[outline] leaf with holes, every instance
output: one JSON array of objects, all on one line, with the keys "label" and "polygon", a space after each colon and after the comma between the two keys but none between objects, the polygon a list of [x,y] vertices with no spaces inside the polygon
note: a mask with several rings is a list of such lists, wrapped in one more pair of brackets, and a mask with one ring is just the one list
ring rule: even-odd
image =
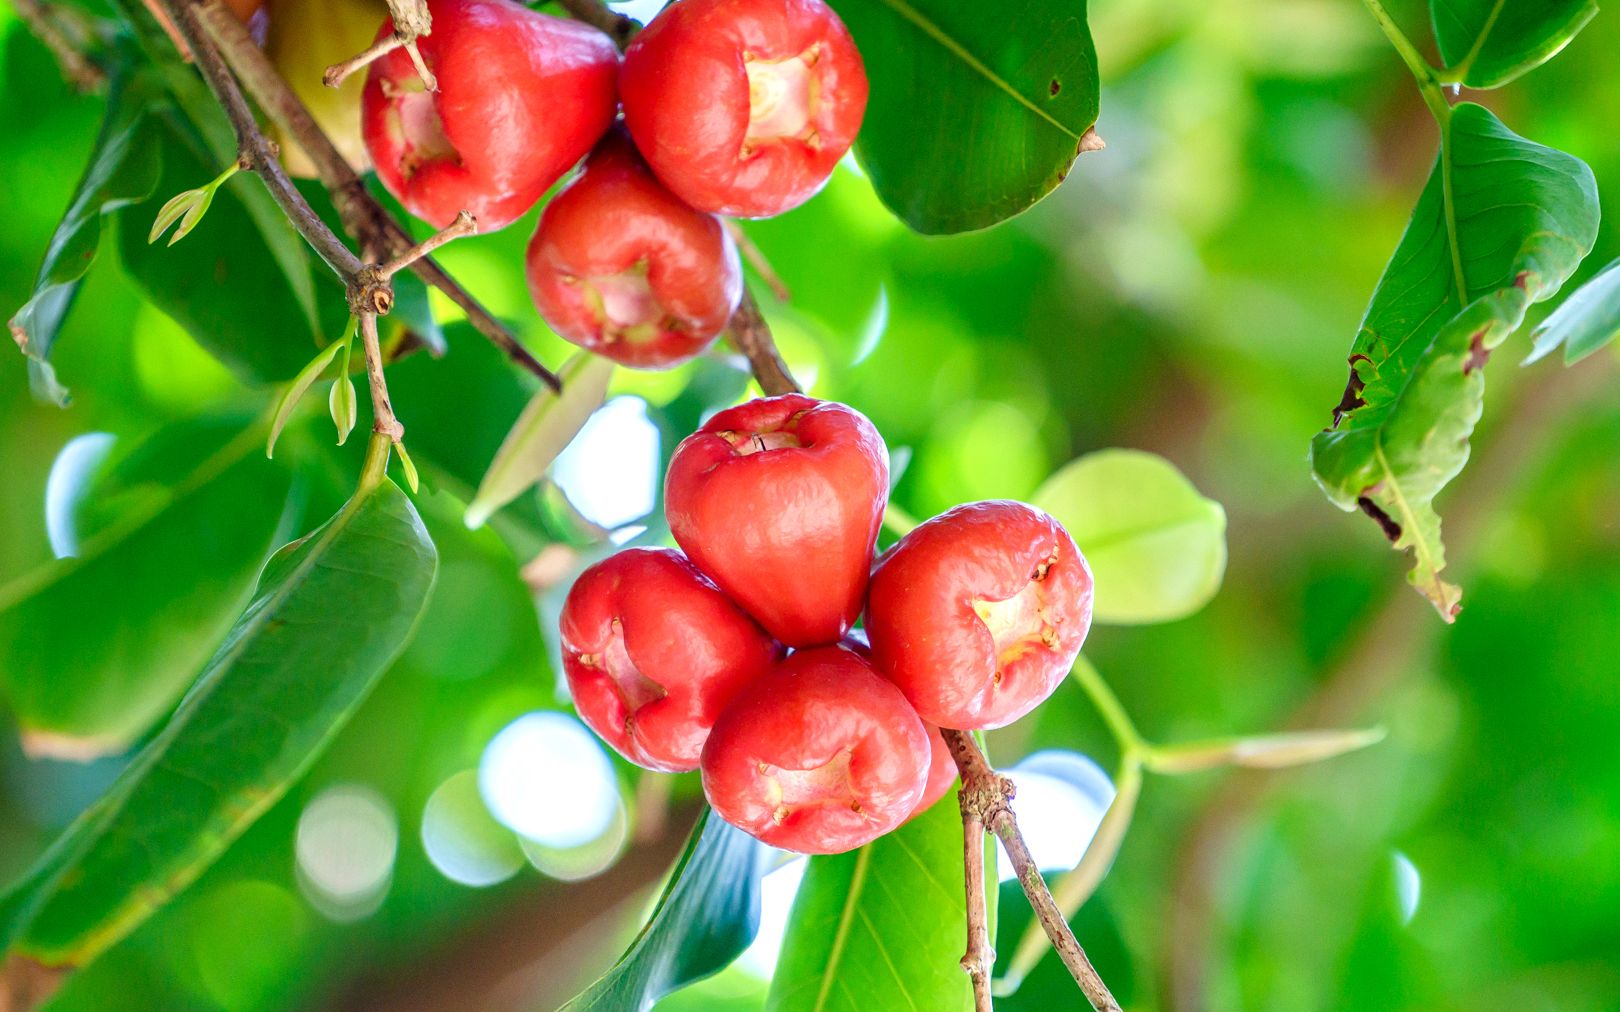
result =
[{"label": "leaf with holes", "polygon": [[191,883],[301,775],[372,688],[381,671],[402,651],[425,604],[437,568],[434,548],[407,496],[385,479],[361,490],[324,526],[279,551],[265,567],[256,595],[170,721],[133,760],[110,789],[59,837],[29,877],[0,902],[0,950],[11,950],[49,966],[83,966],[143,922],[151,913]]},{"label": "leaf with holes", "polygon": [[1220,504],[1204,497],[1171,463],[1156,455],[1138,451],[1113,449],[1090,453],[1069,463],[1049,477],[1034,494],[1031,502],[1053,515],[1069,531],[1093,571],[1096,589],[1094,616],[1098,622],[1132,624],[1170,621],[1190,615],[1204,606],[1220,587],[1226,565],[1225,513]]},{"label": "leaf with holes", "polygon": [[159,164],[156,135],[145,113],[152,99],[145,81],[116,75],[110,85],[105,116],[93,146],[90,161],[66,211],[49,243],[30,298],[9,321],[10,333],[29,361],[31,382],[38,396],[64,406],[68,398],[49,361],[50,353],[76,293],[98,252],[102,217],[122,206],[148,198],[158,182]]},{"label": "leaf with holes", "polygon": [[1620,259],[1617,259],[1566,298],[1563,303],[1538,326],[1534,333],[1534,349],[1526,362],[1538,360],[1561,345],[1565,349],[1565,364],[1573,364],[1600,350],[1620,335]]},{"label": "leaf with holes", "polygon": [[832,0],[860,48],[870,80],[870,98],[855,152],[881,199],[914,230],[930,234],[956,233],[991,226],[1027,209],[1061,183],[1079,153],[1097,143],[1091,130],[1099,111],[1099,77],[1084,1],[1012,0],[995,5],[946,0]]},{"label": "leaf with holes", "polygon": [[562,1012],[646,1012],[659,999],[680,988],[715,974],[736,959],[752,940],[758,928],[762,865],[769,848],[705,810],[653,913],[623,956],[605,975],[563,1007]]},{"label": "leaf with holes", "polygon": [[[959,963],[966,937],[962,823],[954,792],[899,829],[850,853],[812,858],[795,903],[766,1008],[772,1012],[890,1009],[925,1009],[934,1012],[972,1008],[971,985]],[[996,881],[993,861],[988,863],[986,879]]]},{"label": "leaf with holes", "polygon": [[1446,143],[1395,253],[1380,280],[1351,350],[1349,383],[1330,427],[1312,440],[1312,464],[1316,480],[1332,501],[1348,511],[1359,507],[1375,519],[1398,548],[1411,550],[1414,566],[1408,578],[1449,621],[1460,608],[1460,590],[1440,577],[1446,563],[1434,497],[1466,464],[1469,438],[1483,407],[1483,366],[1491,350],[1519,327],[1529,306],[1554,294],[1592,248],[1599,219],[1596,186],[1590,169],[1576,157],[1518,137],[1481,106],[1464,102],[1451,111]]},{"label": "leaf with holes", "polygon": [[1496,88],[1537,67],[1558,53],[1598,12],[1596,0],[1430,0],[1430,11],[1439,51],[1447,67],[1442,78],[1479,89]]}]

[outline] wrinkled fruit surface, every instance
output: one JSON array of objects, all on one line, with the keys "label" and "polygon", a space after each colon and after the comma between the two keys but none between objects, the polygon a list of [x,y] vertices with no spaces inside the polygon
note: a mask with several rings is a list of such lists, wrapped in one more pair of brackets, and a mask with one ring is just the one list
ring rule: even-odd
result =
[{"label": "wrinkled fruit surface", "polygon": [[627,759],[646,768],[668,772],[696,769],[706,739],[720,713],[745,686],[767,672],[781,654],[778,646],[679,553],[672,549],[627,549],[587,569],[574,584],[564,605],[560,623],[565,673],[580,717]]},{"label": "wrinkled fruit surface", "polygon": [[850,629],[860,611],[888,490],[888,451],[868,419],[847,405],[791,394],[755,400],[719,413],[677,447],[666,478],[666,514],[674,537],[693,562],[777,639],[793,647],[835,643]]},{"label": "wrinkled fruit surface", "polygon": [[856,137],[866,105],[868,84],[859,52],[841,21],[822,0],[682,0],[661,12],[626,51],[621,87],[627,126],[652,168],[670,189],[697,209],[741,217],[768,217],[798,206],[819,190]]},{"label": "wrinkled fruit surface", "polygon": [[[509,0],[428,0],[434,30],[416,43],[425,63],[438,80],[438,92],[427,91],[404,48],[390,52],[371,64],[362,98],[362,128],[367,150],[384,185],[414,214],[437,227],[446,227],[463,208],[475,216],[481,233],[500,229],[527,211],[606,131],[616,115],[618,54],[611,40],[598,30],[579,23],[534,12]],[[379,40],[394,31],[390,20],[378,32]]]},{"label": "wrinkled fruit surface", "polygon": [[930,756],[927,730],[898,690],[852,650],[836,646],[798,651],[743,691],[717,722],[703,753],[702,780],[709,802],[724,819],[771,845],[806,853],[840,853],[862,845],[897,827],[916,811],[928,779]]},{"label": "wrinkled fruit surface", "polygon": [[876,668],[901,688],[923,719],[945,728],[982,729],[1004,726],[1029,712],[1052,693],[1071,667],[1090,627],[1093,579],[1084,559],[1063,527],[1041,510],[1012,501],[988,501],[959,506],[918,526],[888,552],[873,571],[865,621]]},{"label": "wrinkled fruit surface", "polygon": [[659,184],[623,135],[615,130],[591,154],[581,175],[548,203],[526,254],[526,276],[536,307],[553,330],[571,342],[635,368],[668,368],[704,351],[726,325],[741,298],[743,279],[736,247],[715,216],[692,209]]}]

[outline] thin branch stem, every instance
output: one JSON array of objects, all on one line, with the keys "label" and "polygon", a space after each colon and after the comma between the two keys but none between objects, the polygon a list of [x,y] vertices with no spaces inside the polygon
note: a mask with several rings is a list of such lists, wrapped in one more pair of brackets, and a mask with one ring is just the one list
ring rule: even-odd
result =
[{"label": "thin branch stem", "polygon": [[[1019,829],[1010,803],[1015,791],[1011,781],[995,773],[969,732],[944,729],[940,731],[962,776],[960,803],[966,816],[973,815],[999,837],[1038,920],[1089,1003],[1098,1012],[1119,1012],[1119,1005],[1081,947],[1049,891]],[[977,902],[984,903],[982,892]]]},{"label": "thin branch stem", "polygon": [[1124,707],[1098,671],[1082,656],[1076,661],[1071,673],[1090,698],[1124,754],[1138,753],[1149,747]]},{"label": "thin branch stem", "polygon": [[454,239],[477,233],[476,219],[467,210],[461,210],[449,226],[423,240],[415,246],[394,257],[378,267],[378,273],[385,279],[389,278]]},{"label": "thin branch stem", "polygon": [[397,444],[402,438],[404,430],[393,411],[383,372],[383,363],[378,334],[376,313],[360,312],[359,325],[373,408],[373,432],[388,438]]},{"label": "thin branch stem", "polygon": [[[318,177],[331,195],[347,232],[363,244],[373,243],[387,256],[397,256],[415,245],[415,240],[368,192],[363,181],[313,119],[309,111],[254,42],[244,26],[217,0],[207,0],[195,6],[203,29],[218,46],[227,64],[236,72],[244,87],[267,116],[303,149],[315,166]],[[440,290],[466,313],[469,323],[515,363],[535,375],[555,391],[562,386],[554,373],[537,360],[505,327],[430,257],[423,257],[411,264],[410,270],[428,284]]]},{"label": "thin branch stem", "polygon": [[779,302],[788,302],[791,298],[791,292],[785,282],[775,270],[762,251],[741,226],[734,219],[724,218],[722,222],[724,229],[731,237],[744,261],[749,264],[771,290],[773,296]]},{"label": "thin branch stem", "polygon": [[985,828],[980,816],[970,805],[968,794],[964,791],[959,794],[964,830],[964,856],[967,932],[967,949],[960,962],[970,977],[976,1012],[989,1012],[993,1009],[990,981],[995,962],[995,954],[989,941],[984,858]]},{"label": "thin branch stem", "polygon": [[323,83],[329,87],[337,88],[352,74],[367,67],[381,57],[401,47],[405,48],[419,77],[428,91],[438,91],[437,79],[426,65],[416,44],[417,40],[431,32],[431,15],[424,0],[387,0],[394,29],[391,35],[375,42],[354,57],[328,67],[323,76]]},{"label": "thin branch stem", "polygon": [[1367,9],[1416,80],[1425,100],[1437,121],[1443,125],[1449,119],[1450,107],[1446,100],[1436,71],[1421,54],[1385,9],[1381,0],[1363,0]]},{"label": "thin branch stem", "polygon": [[269,142],[259,129],[247,101],[213,41],[200,27],[194,5],[176,0],[161,0],[162,6],[193,53],[197,66],[231,123],[238,146],[240,163],[260,176],[270,194],[288,219],[315,251],[352,291],[365,265],[316,214],[285,173]]},{"label": "thin branch stem", "polygon": [[396,33],[382,38],[351,58],[329,66],[323,74],[323,82],[327,87],[338,88],[353,74],[368,67],[371,63],[405,44],[405,40]]},{"label": "thin branch stem", "polygon": [[768,326],[753,295],[745,289],[742,301],[729,324],[729,332],[733,343],[746,358],[761,389],[768,395],[802,392],[793,378],[777,349]]},{"label": "thin branch stem", "polygon": [[98,90],[106,84],[107,74],[74,43],[56,20],[56,12],[38,0],[13,0],[13,4],[20,18],[33,34],[54,56],[65,79],[79,92],[86,93]]}]

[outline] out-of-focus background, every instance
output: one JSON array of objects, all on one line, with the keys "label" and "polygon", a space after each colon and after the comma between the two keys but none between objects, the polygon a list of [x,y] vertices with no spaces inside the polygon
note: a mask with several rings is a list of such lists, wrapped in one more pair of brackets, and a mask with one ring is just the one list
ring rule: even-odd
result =
[{"label": "out-of-focus background", "polygon": [[[1115,867],[1076,925],[1104,975],[1130,1008],[1610,1009],[1620,991],[1620,393],[1612,353],[1569,373],[1552,360],[1521,370],[1522,339],[1497,354],[1470,469],[1439,500],[1466,609],[1450,629],[1403,582],[1403,564],[1366,519],[1336,512],[1311,483],[1305,449],[1344,387],[1346,348],[1432,160],[1435,130],[1406,72],[1354,0],[1098,0],[1089,12],[1102,66],[1104,152],[1085,155],[1057,193],[1008,225],[964,237],[925,240],[903,230],[850,167],[805,208],[750,229],[794,294],[770,312],[789,361],[815,393],[856,404],[909,460],[895,500],[920,517],[977,497],[1026,497],[1059,464],[1098,447],[1135,447],[1165,455],[1228,511],[1230,561],[1223,591],[1199,615],[1165,626],[1097,628],[1086,649],[1148,736],[1169,741],[1308,724],[1385,726],[1380,746],[1278,778],[1218,773],[1151,779]],[[512,549],[427,493],[422,510],[442,553],[439,583],[418,637],[317,767],[182,898],[69,984],[55,1007],[65,1009],[508,1009],[552,1007],[609,964],[640,920],[696,809],[695,779],[644,777],[603,750],[560,701],[543,625]],[[74,402],[64,411],[32,400],[21,356],[0,354],[0,582],[52,557],[53,486],[89,454],[245,393],[102,256],[54,354]],[[101,103],[67,89],[47,53],[0,7],[0,310],[21,305],[95,133]],[[632,525],[655,506],[661,462],[696,418],[686,383],[729,383],[715,363],[623,380],[556,477],[582,515],[609,529]],[[1037,751],[1020,809],[1043,864],[1074,862],[1111,791],[1112,739],[1072,683],[1036,716],[990,737],[993,761],[1012,768]],[[1620,18],[1602,13],[1558,59],[1506,89],[1480,96],[1513,130],[1587,160],[1605,194],[1620,193]],[[15,877],[120,767],[26,759],[0,716],[0,881]],[[455,243],[442,261],[554,364],[566,354],[530,309],[518,265],[534,216],[499,234]],[[736,966],[660,1008],[746,1009],[759,1007],[802,861],[767,878],[762,938]],[[482,395],[420,356],[404,364],[394,401],[408,428],[477,409]],[[1005,1008],[1070,1007],[1077,999],[1051,960]],[[1001,949],[1008,954],[1028,908],[1004,893]],[[1605,227],[1581,277],[1620,254],[1615,230]],[[1410,35],[1429,38],[1421,8],[1393,6]],[[481,351],[452,327],[449,363]]]}]

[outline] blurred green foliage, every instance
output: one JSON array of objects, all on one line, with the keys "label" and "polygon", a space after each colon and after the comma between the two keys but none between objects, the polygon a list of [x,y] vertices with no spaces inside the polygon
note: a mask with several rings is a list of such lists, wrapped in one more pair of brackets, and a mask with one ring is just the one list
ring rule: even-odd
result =
[{"label": "blurred green foliage", "polygon": [[[1163,454],[1227,511],[1229,559],[1223,590],[1197,615],[1166,626],[1097,628],[1087,649],[1147,734],[1162,740],[1275,730],[1331,677],[1356,688],[1341,723],[1385,723],[1390,736],[1377,747],[1291,775],[1212,837],[1208,805],[1245,793],[1224,773],[1151,780],[1115,868],[1076,922],[1106,978],[1141,1008],[1609,1008],[1620,989],[1620,696],[1620,413],[1611,351],[1586,364],[1598,392],[1571,393],[1556,361],[1517,371],[1501,353],[1470,471],[1439,502],[1471,515],[1471,536],[1451,546],[1468,605],[1454,628],[1442,629],[1371,525],[1328,508],[1310,479],[1305,448],[1343,389],[1345,349],[1432,161],[1433,129],[1406,72],[1352,0],[1117,0],[1090,12],[1101,66],[1103,152],[1087,156],[1055,194],[1012,223],[950,240],[908,234],[851,170],[799,211],[749,228],[794,292],[789,306],[767,306],[789,361],[818,394],[850,400],[911,455],[896,500],[920,517],[974,497],[1029,497],[1053,469],[1084,452],[1119,445]],[[430,865],[419,834],[426,801],[445,781],[476,767],[484,744],[515,716],[561,705],[519,565],[558,530],[555,510],[524,515],[527,543],[461,528],[456,483],[424,462],[423,514],[443,561],[422,633],[314,770],[181,899],[65,988],[60,1009],[372,1008],[411,993],[413,1008],[550,1008],[604,969],[633,931],[668,859],[633,844],[606,878],[640,885],[616,897],[526,870],[488,890],[453,884]],[[52,357],[74,401],[65,411],[31,399],[23,357],[0,358],[0,582],[50,559],[41,504],[52,460],[74,435],[107,431],[126,444],[223,401],[267,402],[205,356],[106,255],[89,274]],[[0,248],[0,308],[22,305],[96,133],[101,103],[68,90],[47,53],[0,7],[0,175],[9,198]],[[1516,132],[1584,158],[1605,193],[1620,193],[1620,21],[1603,14],[1556,60],[1484,100]],[[384,898],[363,918],[336,921],[308,900],[295,868],[295,825],[309,800],[336,783],[374,789],[398,818],[398,852]],[[8,733],[0,745],[0,878],[10,880],[118,771],[117,759],[81,766],[23,759]],[[517,265],[534,219],[445,249],[442,262],[555,365],[569,350],[532,315]],[[441,380],[425,356],[403,362],[394,402],[417,448],[482,417],[485,392],[458,385],[473,337],[453,327]],[[1075,748],[1111,765],[1111,738],[1072,683],[1036,717],[990,737],[992,758],[1005,765],[1037,747]],[[615,381],[653,406],[667,453],[711,401],[734,396],[710,362]],[[310,455],[299,477],[309,527],[335,509],[363,451],[357,439],[340,451]],[[667,1008],[758,1008],[766,987],[735,968]],[[655,791],[622,764],[616,770],[644,829],[660,809]],[[1062,1006],[1047,962],[1008,1008]],[[1620,238],[1606,225],[1577,281],[1620,254]],[[1021,898],[1003,894],[1004,949],[1021,929]],[[1420,4],[1392,5],[1411,35],[1426,37]],[[167,192],[108,225],[145,227]],[[499,420],[474,435],[486,462],[500,436]],[[689,777],[673,786],[673,819],[697,790]],[[303,440],[331,439],[320,412]]]}]

